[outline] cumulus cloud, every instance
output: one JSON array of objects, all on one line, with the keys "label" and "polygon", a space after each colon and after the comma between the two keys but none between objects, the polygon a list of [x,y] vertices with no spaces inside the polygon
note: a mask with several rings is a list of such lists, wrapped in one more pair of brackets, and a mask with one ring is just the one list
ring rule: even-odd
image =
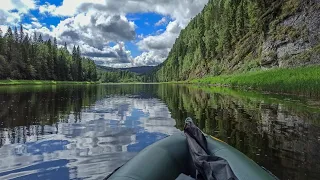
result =
[{"label": "cumulus cloud", "polygon": [[9,25],[14,24],[20,21],[20,19],[21,19],[19,14],[15,12],[16,13],[10,12],[10,13],[1,9],[0,10],[0,25],[9,24]]},{"label": "cumulus cloud", "polygon": [[123,14],[134,13],[153,12],[158,13],[163,15],[167,15],[176,20],[184,27],[190,20],[193,17],[202,10],[204,6],[209,0],[181,0],[177,1],[167,0],[119,0],[115,1],[107,0],[76,0],[78,1],[70,0],[63,0],[62,5],[57,7],[53,5],[46,4],[41,7],[40,8],[42,12],[48,12],[53,15],[60,16],[73,16],[79,13],[87,12],[92,10],[97,11],[106,12],[112,14]]},{"label": "cumulus cloud", "polygon": [[0,11],[0,25],[16,25],[19,21],[20,23],[21,19],[22,15],[23,15],[29,12],[30,9],[34,9],[38,6],[36,6],[36,1],[34,0],[1,0]]},{"label": "cumulus cloud", "polygon": [[183,25],[186,25],[192,17],[193,17],[202,10],[204,6],[209,0],[181,0],[177,1],[167,0],[123,0],[111,1],[107,0],[103,3],[100,1],[97,3],[88,2],[84,3],[80,3],[76,6],[79,11],[87,11],[93,9],[100,11],[105,11],[113,13],[121,13],[125,14],[130,13],[153,12],[158,13],[164,15],[168,15]]},{"label": "cumulus cloud", "polygon": [[161,50],[157,51],[155,50],[147,52],[143,52],[141,55],[134,58],[133,63],[134,66],[155,66],[163,62],[166,58],[169,51],[169,48],[166,52],[166,50]]},{"label": "cumulus cloud", "polygon": [[54,5],[52,5],[47,2],[45,4],[39,7],[39,12],[43,14],[47,13],[54,14],[56,11],[57,7]]},{"label": "cumulus cloud", "polygon": [[[21,18],[21,13],[25,13],[32,9],[38,7],[40,13],[50,16],[56,16],[63,17],[61,22],[56,26],[44,27],[34,18],[31,24],[24,24],[30,32],[42,33],[44,38],[48,38],[57,37],[60,44],[66,43],[72,45],[79,45],[83,51],[83,55],[93,58],[97,63],[109,66],[128,66],[151,65],[157,65],[165,60],[173,44],[181,31],[196,14],[200,12],[208,0],[181,0],[177,1],[167,0],[119,0],[115,1],[111,0],[63,0],[61,5],[57,6],[53,4],[47,3],[37,6],[35,2],[40,2],[37,0],[13,0],[2,0],[4,5],[0,7],[0,25],[5,23],[10,25],[9,21],[13,23],[19,22]],[[158,30],[151,35],[147,36],[141,34],[136,36],[136,26],[133,19],[128,20],[126,14],[142,13],[153,12],[164,16],[160,21],[154,24],[156,26],[167,25],[165,30]],[[130,51],[126,50],[124,42],[132,41],[137,40],[136,44],[142,52],[140,56],[132,58]],[[109,47],[110,42],[118,43],[115,46]],[[10,10],[19,10],[13,12]]]},{"label": "cumulus cloud", "polygon": [[0,9],[6,11],[16,10],[19,13],[26,13],[31,9],[35,9],[36,7],[36,5],[35,0],[1,0],[1,4]]},{"label": "cumulus cloud", "polygon": [[84,4],[88,4],[88,3],[97,5],[101,5],[105,4],[105,0],[76,0],[78,1],[72,0],[63,0],[62,4],[61,6],[57,6],[52,4],[47,3],[43,5],[42,4],[39,8],[40,13],[48,13],[52,15],[59,16],[64,16],[69,17],[74,16],[81,12],[82,11],[79,11],[80,6],[81,6]]},{"label": "cumulus cloud", "polygon": [[176,21],[171,21],[168,25],[165,32],[159,35],[153,36],[149,36],[143,39],[137,43],[137,44],[141,50],[147,50],[145,51],[155,50],[159,50],[164,49],[171,48],[174,43],[174,42],[176,38],[178,34],[179,35],[181,28],[178,22]]},{"label": "cumulus cloud", "polygon": [[37,28],[41,28],[42,26],[42,24],[37,21],[35,21],[31,22],[32,25]]},{"label": "cumulus cloud", "polygon": [[91,46],[96,48],[101,49],[105,46],[110,42],[125,41],[133,40],[136,36],[135,31],[135,26],[133,22],[128,21],[126,17],[121,15],[111,15],[101,12],[94,11],[87,13],[82,13],[70,18],[68,18],[60,22],[60,24],[55,28],[53,30],[57,37],[60,37],[61,41],[69,43],[74,43],[76,42],[80,44],[87,44]]},{"label": "cumulus cloud", "polygon": [[175,40],[178,36],[182,28],[178,22],[176,21],[170,21],[165,31],[161,34],[156,35],[152,36],[148,36],[143,39],[137,43],[138,47],[145,52],[142,53],[142,54],[134,59],[134,63],[140,65],[140,64],[149,65],[157,65],[163,62],[166,58],[175,41]]},{"label": "cumulus cloud", "polygon": [[[65,41],[67,44],[71,44],[80,45],[83,55],[91,58],[96,61],[97,64],[108,66],[118,66],[118,64],[131,64],[132,60],[131,53],[125,49],[123,41],[129,41],[134,39],[136,35],[135,30],[135,24],[127,19],[125,16],[116,14],[109,14],[104,12],[96,11],[92,11],[85,13],[81,13],[73,17],[68,18],[60,22],[57,27],[53,27],[52,34],[58,38],[58,42],[62,45]],[[109,45],[110,42],[117,42],[116,46],[110,47]]]},{"label": "cumulus cloud", "polygon": [[132,56],[130,51],[127,51],[124,45],[124,42],[117,42],[119,43],[112,47],[107,46],[100,50],[96,48],[89,46],[83,46],[82,50],[82,54],[85,56],[92,58],[96,63],[103,66],[120,67],[122,66],[129,67],[133,66],[132,62],[133,62]]},{"label": "cumulus cloud", "polygon": [[[184,0],[180,1],[172,1],[168,2],[170,6],[165,5],[159,6],[156,11],[165,15],[169,15],[174,20],[169,22],[165,30],[162,34],[160,30],[157,34],[145,37],[138,42],[137,41],[137,46],[143,51],[144,51],[141,55],[134,58],[134,64],[139,65],[157,65],[163,62],[166,58],[176,39],[179,35],[181,30],[187,25],[191,18],[201,11],[201,10],[207,2],[207,0],[200,0],[196,1],[192,0]],[[156,26],[165,23],[165,17],[159,21],[155,24]],[[166,2],[164,0],[159,2]]]}]

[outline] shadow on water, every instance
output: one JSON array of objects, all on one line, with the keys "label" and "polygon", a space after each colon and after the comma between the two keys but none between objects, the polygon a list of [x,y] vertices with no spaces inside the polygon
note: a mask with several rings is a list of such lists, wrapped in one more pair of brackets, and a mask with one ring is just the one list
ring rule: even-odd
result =
[{"label": "shadow on water", "polygon": [[164,84],[160,85],[155,84],[141,85],[89,85],[57,86],[16,86],[0,87],[0,178],[16,178],[20,177],[35,179],[100,179],[135,155],[145,147],[165,137],[182,129],[186,117],[192,117],[197,125],[205,132],[221,139],[238,149],[249,157],[275,174],[281,179],[318,179],[320,175],[320,155],[317,151],[320,147],[320,101],[316,99],[290,96],[274,95],[240,91],[222,88],[202,87]]}]

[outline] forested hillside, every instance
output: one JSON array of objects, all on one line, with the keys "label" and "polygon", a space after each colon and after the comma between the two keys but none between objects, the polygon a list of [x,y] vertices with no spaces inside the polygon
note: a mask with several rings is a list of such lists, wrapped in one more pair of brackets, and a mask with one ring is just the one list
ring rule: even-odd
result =
[{"label": "forested hillside", "polygon": [[96,81],[97,79],[96,65],[93,61],[87,58],[81,57],[80,47],[74,47],[71,55],[67,49],[67,44],[63,47],[59,48],[56,39],[44,41],[41,35],[33,34],[33,36],[24,33],[22,25],[19,30],[15,27],[13,31],[10,27],[4,35],[0,29],[0,79],[22,79],[29,80],[33,79],[42,80],[78,81]]},{"label": "forested hillside", "polygon": [[141,82],[142,80],[142,75],[132,72],[125,70],[126,69],[122,70],[121,68],[114,68],[110,67],[102,66],[97,65],[97,68],[98,78],[101,82],[106,83],[122,83],[137,82]]},{"label": "forested hillside", "polygon": [[291,67],[302,66],[312,64],[319,64],[320,60],[319,54],[320,50],[319,42],[320,42],[320,4],[318,0],[214,0],[210,0],[201,13],[197,15],[181,33],[177,39],[166,61],[158,67],[153,73],[153,77],[148,79],[159,81],[170,81],[191,79],[211,75],[231,74],[237,72],[242,72],[279,67]]},{"label": "forested hillside", "polygon": [[127,71],[123,71],[119,70],[115,71],[110,71],[106,72],[104,71],[98,70],[98,78],[99,78],[101,82],[106,83],[120,83],[137,82],[142,82],[142,77],[144,76],[139,75],[139,74]]},{"label": "forested hillside", "polygon": [[114,68],[102,66],[97,66],[98,74],[99,79],[103,82],[108,83],[108,82],[115,83],[119,83],[126,82],[124,83],[131,82],[148,82],[152,81],[149,78],[148,73],[151,72],[154,67],[150,66],[133,67],[129,68]]},{"label": "forested hillside", "polygon": [[120,68],[120,70],[123,70],[135,73],[141,74],[145,74],[150,72],[155,68],[152,66],[141,66],[139,67],[124,68]]}]

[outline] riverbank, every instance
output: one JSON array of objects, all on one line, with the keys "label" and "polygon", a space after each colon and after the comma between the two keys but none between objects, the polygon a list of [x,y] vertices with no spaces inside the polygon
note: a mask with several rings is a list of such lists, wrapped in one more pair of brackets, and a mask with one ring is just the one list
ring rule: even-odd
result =
[{"label": "riverbank", "polygon": [[244,73],[242,74],[226,75],[211,77],[206,77],[189,81],[187,83],[204,85],[233,87],[243,89],[251,89],[255,90],[286,94],[292,94],[316,96],[320,96],[320,66],[310,66],[306,67],[293,68],[289,69],[285,68],[280,68],[268,70],[253,72]]},{"label": "riverbank", "polygon": [[86,81],[82,82],[74,81],[62,81],[44,80],[0,80],[0,85],[49,85],[66,84],[99,84],[99,82],[90,82]]}]

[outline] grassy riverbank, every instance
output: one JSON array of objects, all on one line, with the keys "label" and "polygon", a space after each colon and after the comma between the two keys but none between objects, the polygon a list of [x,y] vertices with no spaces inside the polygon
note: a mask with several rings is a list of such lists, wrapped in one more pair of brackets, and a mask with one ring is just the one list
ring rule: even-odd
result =
[{"label": "grassy riverbank", "polygon": [[86,81],[82,82],[72,81],[60,81],[36,80],[0,80],[0,85],[49,85],[66,84],[96,84],[99,82],[90,82]]},{"label": "grassy riverbank", "polygon": [[231,75],[226,75],[211,77],[205,77],[205,78],[188,81],[188,83],[200,84],[204,84],[216,86],[222,86],[235,87],[243,89],[252,89],[262,91],[281,93],[297,94],[306,95],[313,95],[320,96],[320,66],[310,66],[308,67],[303,67],[288,69],[284,69],[280,68],[276,69],[239,74]]}]

